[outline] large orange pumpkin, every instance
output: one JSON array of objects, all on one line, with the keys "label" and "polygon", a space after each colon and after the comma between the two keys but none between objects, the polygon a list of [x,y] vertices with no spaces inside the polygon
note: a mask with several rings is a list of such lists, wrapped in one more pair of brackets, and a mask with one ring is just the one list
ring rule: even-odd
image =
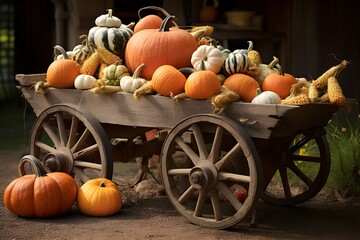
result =
[{"label": "large orange pumpkin", "polygon": [[216,74],[212,71],[208,70],[205,70],[204,63],[202,60],[202,68],[200,68],[204,70],[199,70],[194,72],[190,74],[186,81],[185,86],[185,90],[186,96],[190,98],[191,99],[203,100],[211,97],[219,93],[220,93],[221,87],[220,81]]},{"label": "large orange pumpkin", "polygon": [[242,100],[246,102],[251,102],[252,100],[256,95],[256,89],[260,87],[259,83],[253,78],[248,75],[241,73],[236,73],[226,78],[223,85],[229,89],[233,91],[239,95],[241,99]]},{"label": "large orange pumpkin", "polygon": [[196,40],[190,33],[185,30],[177,28],[169,28],[173,15],[165,18],[161,25],[160,29],[145,29],[133,35],[128,42],[125,51],[125,61],[130,73],[134,72],[137,66],[143,63],[145,64],[140,77],[150,80],[155,70],[162,65],[171,65],[178,69],[184,67],[191,67],[191,57],[193,53],[197,48],[198,44]]},{"label": "large orange pumpkin", "polygon": [[79,209],[83,214],[91,216],[108,216],[113,214],[119,211],[122,206],[122,196],[116,184],[112,181],[108,179],[104,178],[96,178],[87,181],[80,187],[78,192],[77,199],[77,205]]},{"label": "large orange pumpkin", "polygon": [[[78,187],[74,179],[68,174],[61,172],[46,173],[39,160],[30,155],[26,155],[21,160],[19,164],[19,168],[23,167],[27,161],[31,164],[35,174],[24,175],[14,180],[6,187],[4,195],[4,203],[8,210],[21,217],[29,217],[46,218],[56,216],[68,212],[75,202]],[[22,174],[25,174],[22,169]]]},{"label": "large orange pumpkin", "polygon": [[58,59],[52,62],[47,69],[46,78],[48,85],[49,86],[57,88],[74,88],[74,82],[76,77],[81,74],[80,69],[81,67],[79,63],[71,59],[69,59],[64,49],[61,47],[57,45],[57,46],[53,47],[58,50],[63,54],[64,58],[62,59]]},{"label": "large orange pumpkin", "polygon": [[284,99],[290,95],[291,86],[297,83],[298,82],[294,76],[290,74],[286,73],[283,73],[281,67],[279,67],[279,73],[277,72],[272,73],[266,76],[263,82],[261,87],[262,91],[272,91],[276,93],[280,96],[280,98]]},{"label": "large orange pumpkin", "polygon": [[151,83],[152,81],[152,86],[155,91],[161,95],[165,96],[176,95],[184,91],[185,84],[186,80],[186,78],[179,70],[174,67],[170,65],[163,65],[158,68],[155,71],[152,76]]}]

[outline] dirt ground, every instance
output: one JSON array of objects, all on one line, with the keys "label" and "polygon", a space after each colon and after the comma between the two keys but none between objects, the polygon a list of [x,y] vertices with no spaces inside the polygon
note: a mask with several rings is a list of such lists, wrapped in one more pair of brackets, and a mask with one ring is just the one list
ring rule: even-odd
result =
[{"label": "dirt ground", "polygon": [[[324,192],[319,194],[312,200],[295,207],[279,207],[260,202],[257,209],[258,221],[258,228],[250,227],[249,219],[245,219],[237,225],[225,230],[207,229],[190,223],[177,212],[165,195],[141,196],[137,195],[132,197],[117,214],[109,217],[89,217],[80,213],[75,206],[69,213],[64,216],[48,219],[29,219],[17,217],[6,209],[2,200],[0,206],[0,239],[4,240],[19,239],[50,239],[54,240],[63,239],[109,240],[114,239],[195,239],[199,240],[234,239],[359,239],[360,232],[360,198],[354,198],[341,202],[337,200],[333,194]],[[1,164],[0,173],[0,196],[3,200],[4,189],[13,179],[17,178],[17,165],[21,157],[26,154],[25,151],[8,151],[0,150],[0,160]]]}]

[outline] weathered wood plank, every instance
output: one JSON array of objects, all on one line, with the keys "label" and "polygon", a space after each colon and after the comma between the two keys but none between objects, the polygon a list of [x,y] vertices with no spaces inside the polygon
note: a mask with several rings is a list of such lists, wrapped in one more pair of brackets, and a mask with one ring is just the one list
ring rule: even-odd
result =
[{"label": "weathered wood plank", "polygon": [[[172,101],[169,97],[165,97],[158,95],[149,95],[137,100],[134,99],[132,94],[122,92],[110,94],[97,94],[87,91],[72,89],[62,89],[48,88],[45,94],[36,93],[32,87],[21,87],[21,90],[37,116],[47,108],[56,104],[72,104],[79,107],[79,111],[89,111],[101,123],[106,123],[126,126],[160,128],[172,128],[182,120],[188,117],[198,114],[207,114],[213,112],[213,108],[209,100],[195,100],[185,99],[178,102]],[[302,106],[286,105],[279,104],[275,105],[266,105],[237,102],[232,104],[221,114],[233,120],[243,126],[248,132],[251,137],[268,139],[286,136],[291,136],[302,130],[324,127],[333,114],[337,109],[337,107],[329,104],[307,104]],[[27,76],[22,76],[18,78],[24,81]],[[32,80],[37,77],[31,76]],[[26,80],[27,85],[30,82]]]}]

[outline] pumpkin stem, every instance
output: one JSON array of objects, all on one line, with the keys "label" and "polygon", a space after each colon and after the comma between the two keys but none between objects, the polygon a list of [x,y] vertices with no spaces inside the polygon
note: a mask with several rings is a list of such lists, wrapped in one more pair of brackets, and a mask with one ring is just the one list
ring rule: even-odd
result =
[{"label": "pumpkin stem", "polygon": [[248,47],[248,51],[251,51],[253,48],[253,42],[252,41],[248,41],[249,46]]},{"label": "pumpkin stem", "polygon": [[140,74],[141,69],[146,65],[143,63],[137,67],[134,72],[132,77],[133,79],[137,79],[139,74]]},{"label": "pumpkin stem", "polygon": [[20,176],[22,176],[26,175],[25,169],[25,165],[27,162],[30,163],[31,169],[33,173],[34,171],[35,176],[38,177],[47,176],[47,172],[46,171],[42,165],[41,161],[35,157],[31,155],[25,155],[20,161],[18,165],[18,172]]},{"label": "pumpkin stem", "polygon": [[173,16],[167,16],[163,21],[159,29],[159,32],[162,32],[169,31],[170,27],[169,19],[170,20],[171,18],[173,25],[177,26],[176,25],[176,17],[172,15]]},{"label": "pumpkin stem", "polygon": [[105,187],[105,183],[102,181],[101,180],[99,187]]},{"label": "pumpkin stem", "polygon": [[55,45],[54,48],[54,54],[56,57],[56,50],[57,50],[63,55],[64,59],[69,59],[69,58],[64,48],[59,45]]},{"label": "pumpkin stem", "polygon": [[281,75],[284,75],[281,65],[278,63],[277,62],[276,67],[279,71],[280,76]]},{"label": "pumpkin stem", "polygon": [[202,58],[201,61],[201,63],[200,70],[205,71],[206,69],[205,62]]},{"label": "pumpkin stem", "polygon": [[273,60],[269,63],[268,67],[269,69],[273,69],[275,66],[275,65],[279,63],[279,59],[277,57],[273,56]]},{"label": "pumpkin stem", "polygon": [[111,18],[112,18],[112,9],[107,9],[108,13],[108,17]]},{"label": "pumpkin stem", "polygon": [[257,88],[256,91],[256,96],[260,95],[262,92],[260,88]]},{"label": "pumpkin stem", "polygon": [[140,20],[142,18],[141,13],[144,10],[150,9],[162,12],[163,13],[165,17],[170,16],[170,14],[164,9],[160,7],[154,6],[149,6],[141,8],[138,11],[138,16]]}]

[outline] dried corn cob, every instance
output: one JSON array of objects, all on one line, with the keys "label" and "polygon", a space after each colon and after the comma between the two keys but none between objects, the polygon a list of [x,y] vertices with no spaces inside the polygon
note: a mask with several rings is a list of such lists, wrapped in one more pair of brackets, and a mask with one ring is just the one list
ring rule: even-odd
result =
[{"label": "dried corn cob", "polygon": [[211,100],[211,104],[212,104],[214,108],[213,112],[217,114],[219,114],[225,110],[231,103],[236,102],[240,100],[240,96],[236,93],[223,86],[220,93],[212,98]]},{"label": "dried corn cob", "polygon": [[329,101],[329,97],[327,92],[324,94],[320,97],[319,96],[318,102],[325,103],[323,102],[328,102]]},{"label": "dried corn cob", "polygon": [[336,78],[334,77],[330,77],[328,80],[328,92],[329,100],[331,104],[342,105],[343,105],[346,103],[346,99],[338,82]]},{"label": "dried corn cob", "polygon": [[155,93],[157,92],[153,89],[152,84],[152,83],[153,82],[149,81],[143,85],[134,92],[133,95],[134,99],[138,99],[143,96],[150,95]]},{"label": "dried corn cob", "polygon": [[332,67],[325,72],[319,77],[315,80],[314,79],[313,83],[317,89],[321,89],[325,87],[327,84],[328,80],[330,77],[334,77],[338,74],[350,64],[350,62],[346,60],[344,60],[339,64],[337,65]]},{"label": "dried corn cob", "polygon": [[307,95],[301,94],[299,95],[298,95],[294,97],[288,98],[281,100],[281,104],[306,104],[310,102],[309,97]]},{"label": "dried corn cob", "polygon": [[122,59],[118,56],[114,54],[104,47],[103,47],[99,46],[101,47],[97,47],[97,51],[99,54],[99,55],[103,62],[104,62],[109,65],[114,64],[117,62],[119,62],[119,64],[122,64]]},{"label": "dried corn cob", "polygon": [[97,69],[101,62],[101,59],[98,52],[97,51],[93,53],[92,53],[90,57],[86,59],[82,66],[81,67],[80,72],[83,74],[85,74],[93,76],[96,72]]},{"label": "dried corn cob", "polygon": [[104,74],[103,71],[107,66],[109,66],[107,63],[103,62],[101,62],[99,70],[98,78],[101,79],[103,79]]},{"label": "dried corn cob", "polygon": [[248,57],[250,61],[250,67],[258,67],[261,62],[262,62],[259,52],[255,50],[252,50],[248,51]]},{"label": "dried corn cob", "polygon": [[311,102],[317,102],[319,99],[319,94],[320,94],[318,89],[317,89],[313,83],[310,83],[308,90],[308,96]]}]

